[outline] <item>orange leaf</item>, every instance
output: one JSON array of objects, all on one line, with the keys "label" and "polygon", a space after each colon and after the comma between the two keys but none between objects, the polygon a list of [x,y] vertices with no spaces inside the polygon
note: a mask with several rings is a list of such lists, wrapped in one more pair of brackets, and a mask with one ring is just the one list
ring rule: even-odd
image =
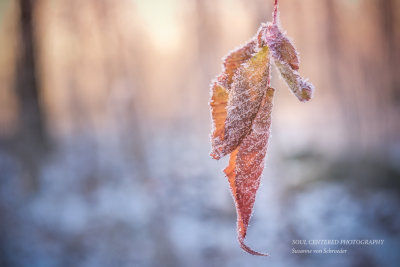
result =
[{"label": "orange leaf", "polygon": [[254,204],[257,191],[259,187],[261,176],[264,166],[264,159],[266,155],[268,141],[270,133],[272,101],[275,90],[269,87],[263,99],[262,104],[253,122],[250,133],[245,137],[239,147],[231,153],[229,164],[224,171],[228,178],[235,203],[237,212],[237,223],[238,239],[243,249],[248,252],[255,255],[267,255],[255,251],[251,249],[244,244],[244,240],[246,236],[248,226]]},{"label": "orange leaf", "polygon": [[[211,138],[213,147],[215,151],[219,151],[223,149],[223,144],[225,133],[225,122],[227,114],[226,108],[228,100],[228,93],[226,89],[220,85],[215,81],[212,86],[212,97],[210,102],[212,119],[213,119],[213,132]],[[211,156],[216,159],[217,158],[216,153],[211,153]]]},{"label": "orange leaf", "polygon": [[[220,99],[215,95],[224,88],[215,81],[212,90],[212,98],[210,103],[212,110],[213,125],[212,144],[212,148],[211,157],[218,159],[230,153],[239,145],[242,140],[249,132],[251,128],[252,122],[258,112],[269,78],[270,67],[268,47],[263,47],[252,57],[247,61],[239,66],[234,75],[230,86],[230,90],[224,89],[228,94],[228,101],[226,104],[226,94],[224,94],[224,100]],[[221,122],[225,121],[223,130]],[[226,114],[221,110],[225,107]]]},{"label": "orange leaf", "polygon": [[230,53],[224,60],[224,73],[226,78],[227,88],[230,89],[233,81],[233,77],[240,66],[242,64],[247,61],[252,57],[255,52],[256,46],[257,44],[254,38],[252,38],[243,46]]},{"label": "orange leaf", "polygon": [[231,151],[226,152],[227,148],[225,132],[225,123],[227,115],[228,91],[230,91],[234,75],[242,64],[250,59],[255,51],[257,45],[253,37],[246,44],[230,53],[224,58],[223,71],[212,83],[210,106],[211,106],[211,113],[213,124],[213,128],[211,137],[212,151],[210,154],[214,159],[220,159],[221,155],[225,155],[231,152]]}]

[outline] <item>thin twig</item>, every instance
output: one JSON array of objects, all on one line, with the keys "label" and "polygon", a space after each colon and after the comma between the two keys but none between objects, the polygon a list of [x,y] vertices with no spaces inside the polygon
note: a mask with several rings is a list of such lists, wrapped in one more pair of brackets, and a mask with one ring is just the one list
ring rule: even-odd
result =
[{"label": "thin twig", "polygon": [[277,24],[277,20],[278,8],[278,0],[275,0],[274,6],[273,19],[273,24]]}]

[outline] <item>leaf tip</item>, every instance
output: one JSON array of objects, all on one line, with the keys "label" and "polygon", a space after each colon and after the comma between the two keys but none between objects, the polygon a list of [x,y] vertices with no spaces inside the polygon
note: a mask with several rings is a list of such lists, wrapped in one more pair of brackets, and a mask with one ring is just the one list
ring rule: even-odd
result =
[{"label": "leaf tip", "polygon": [[240,247],[245,251],[250,254],[257,256],[269,256],[269,254],[267,253],[262,253],[254,250],[249,247],[244,243],[244,239],[240,237],[238,238],[240,245]]}]

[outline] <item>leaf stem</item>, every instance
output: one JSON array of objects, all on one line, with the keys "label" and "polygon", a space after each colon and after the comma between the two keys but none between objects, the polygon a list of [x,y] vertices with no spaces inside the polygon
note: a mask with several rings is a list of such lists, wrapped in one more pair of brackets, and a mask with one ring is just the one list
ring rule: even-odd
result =
[{"label": "leaf stem", "polygon": [[273,19],[273,24],[276,25],[277,23],[278,6],[278,0],[275,0],[274,4]]}]

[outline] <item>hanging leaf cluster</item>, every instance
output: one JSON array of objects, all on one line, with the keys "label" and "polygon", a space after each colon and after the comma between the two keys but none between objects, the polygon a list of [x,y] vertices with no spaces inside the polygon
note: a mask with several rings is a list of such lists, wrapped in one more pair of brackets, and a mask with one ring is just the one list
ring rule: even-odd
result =
[{"label": "hanging leaf cluster", "polygon": [[255,36],[242,46],[231,52],[223,61],[223,71],[211,84],[211,96],[210,105],[213,126],[211,136],[212,150],[210,154],[212,158],[218,159],[230,154],[229,164],[224,170],[229,182],[237,213],[237,226],[238,240],[242,249],[254,255],[267,255],[253,250],[246,245],[244,241],[252,212],[264,165],[270,131],[274,89],[270,87],[271,65],[272,61],[294,95],[302,102],[310,100],[314,90],[313,85],[299,75],[299,56],[292,43],[278,24],[278,4],[275,0],[273,22],[263,23],[260,27]]}]

